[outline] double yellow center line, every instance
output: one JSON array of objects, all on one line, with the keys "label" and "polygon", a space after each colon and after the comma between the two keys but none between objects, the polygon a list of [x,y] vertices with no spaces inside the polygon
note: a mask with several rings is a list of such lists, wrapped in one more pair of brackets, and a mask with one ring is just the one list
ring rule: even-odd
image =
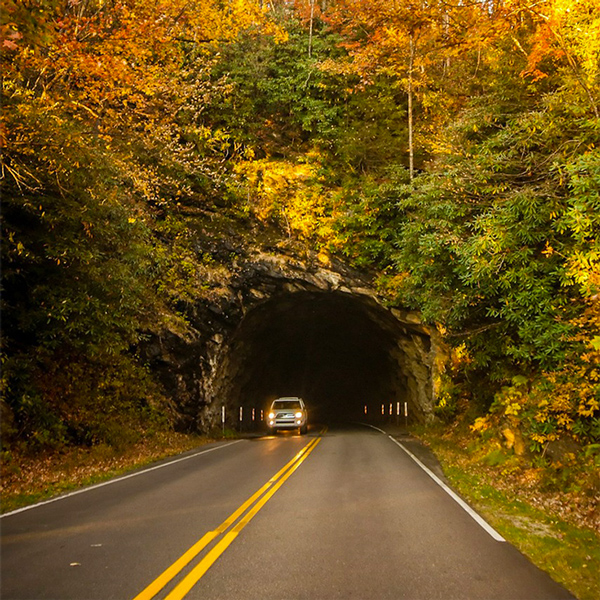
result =
[{"label": "double yellow center line", "polygon": [[164,600],[181,600],[208,570],[234,540],[240,532],[302,463],[314,449],[320,441],[324,431],[318,437],[314,439],[295,455],[293,459],[289,462],[213,531],[208,532],[137,596],[133,600],[149,600],[153,598],[217,537],[222,536],[218,542],[182,580],[173,589]]}]

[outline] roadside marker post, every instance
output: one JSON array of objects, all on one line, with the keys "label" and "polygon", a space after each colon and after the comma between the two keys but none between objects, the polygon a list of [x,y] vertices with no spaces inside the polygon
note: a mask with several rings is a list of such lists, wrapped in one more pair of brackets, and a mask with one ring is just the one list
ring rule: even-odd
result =
[{"label": "roadside marker post", "polygon": [[226,406],[222,405],[221,414],[222,430],[223,438],[225,435],[225,420],[226,414],[225,407]]},{"label": "roadside marker post", "polygon": [[404,402],[404,410],[405,424],[405,428],[407,428],[408,409],[408,405],[407,402]]}]

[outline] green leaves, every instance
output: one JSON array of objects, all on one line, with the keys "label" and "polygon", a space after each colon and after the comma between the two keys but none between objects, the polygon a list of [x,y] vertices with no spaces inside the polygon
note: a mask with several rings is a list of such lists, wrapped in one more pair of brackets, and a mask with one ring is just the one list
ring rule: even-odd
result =
[{"label": "green leaves", "polygon": [[[308,21],[289,7],[261,12],[259,2],[239,2],[230,10],[219,3],[157,2],[84,3],[77,7],[46,0],[30,4],[7,1],[2,23],[5,45],[3,254],[6,384],[21,433],[44,439],[43,430],[54,431],[58,439],[97,439],[102,433],[82,433],[95,405],[142,412],[146,394],[159,396],[133,352],[143,332],[183,321],[180,315],[193,303],[227,294],[228,267],[198,248],[197,238],[216,229],[222,219],[239,231],[248,227],[248,217],[280,225],[284,236],[296,237],[313,249],[327,248],[376,275],[388,303],[412,308],[447,332],[447,340],[470,356],[464,368],[488,398],[493,385],[518,373],[564,368],[570,382],[592,377],[594,353],[598,351],[594,303],[600,288],[600,184],[599,123],[592,108],[598,90],[586,33],[572,24],[597,22],[583,0],[570,13],[561,2],[547,3],[567,45],[562,53],[557,35],[548,46],[543,18],[530,10],[514,13],[497,6],[492,15],[480,5],[426,6],[415,12],[409,3],[339,3],[314,14],[310,54]],[[408,136],[408,91],[414,92],[414,131]],[[586,396],[582,416],[593,411]]]},{"label": "green leaves", "polygon": [[439,158],[432,171],[416,178],[413,189],[397,189],[397,206],[400,212],[392,257],[396,272],[404,274],[399,280],[394,301],[420,310],[427,319],[450,329],[449,341],[465,342],[472,356],[471,368],[489,364],[488,376],[502,378],[509,370],[557,369],[572,353],[573,320],[584,308],[583,297],[597,293],[598,285],[598,154],[591,140],[596,133],[597,122],[578,118],[572,105],[561,105],[562,94],[548,95],[498,122],[494,104],[484,111],[477,101],[448,132],[454,152]]}]

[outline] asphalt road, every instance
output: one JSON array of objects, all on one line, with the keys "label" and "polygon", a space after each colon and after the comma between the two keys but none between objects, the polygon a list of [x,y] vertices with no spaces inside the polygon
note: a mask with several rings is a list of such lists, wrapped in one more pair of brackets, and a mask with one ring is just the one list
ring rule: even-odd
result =
[{"label": "asphalt road", "polygon": [[290,599],[486,599],[521,600],[573,598],[570,594],[533,565],[451,495],[411,451],[409,442],[396,441],[376,429],[358,427],[330,429],[323,435],[315,428],[305,436],[287,434],[211,445],[123,479],[2,518],[1,593],[2,600],[133,599],[169,598],[241,600]]}]

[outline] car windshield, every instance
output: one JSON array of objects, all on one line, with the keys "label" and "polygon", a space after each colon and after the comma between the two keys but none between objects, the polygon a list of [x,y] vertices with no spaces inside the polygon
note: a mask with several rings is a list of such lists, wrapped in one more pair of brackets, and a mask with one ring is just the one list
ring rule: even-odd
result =
[{"label": "car windshield", "polygon": [[272,408],[275,409],[297,409],[301,408],[300,400],[278,400],[273,403]]}]

